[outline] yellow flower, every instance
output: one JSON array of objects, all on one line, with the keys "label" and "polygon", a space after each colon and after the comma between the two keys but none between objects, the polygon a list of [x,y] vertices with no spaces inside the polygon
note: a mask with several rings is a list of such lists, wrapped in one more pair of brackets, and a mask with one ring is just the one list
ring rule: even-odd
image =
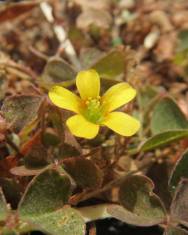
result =
[{"label": "yellow flower", "polygon": [[132,100],[136,94],[136,90],[131,87],[128,83],[123,82],[113,86],[105,92],[101,98],[100,93],[100,78],[98,73],[94,70],[87,70],[79,72],[76,78],[76,85],[78,90],[80,94],[80,97],[68,90],[60,86],[54,86],[49,92],[49,97],[54,104],[59,107],[65,109],[75,112],[76,114],[68,119],[66,123],[73,135],[89,139],[93,138],[98,134],[99,130],[99,126],[106,126],[119,134],[123,136],[131,136],[135,134],[140,127],[139,121],[125,113],[121,112],[111,112]]}]

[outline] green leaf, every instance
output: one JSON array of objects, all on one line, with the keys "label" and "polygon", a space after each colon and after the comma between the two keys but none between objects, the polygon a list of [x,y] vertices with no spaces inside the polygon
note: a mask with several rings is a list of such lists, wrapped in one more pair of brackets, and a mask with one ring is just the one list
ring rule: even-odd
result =
[{"label": "green leaf", "polygon": [[26,95],[21,95],[17,96],[13,96],[6,98],[3,104],[2,108],[2,112],[7,122],[9,122],[13,131],[18,132],[26,125],[32,121],[37,117],[37,113],[39,109],[40,105],[42,101],[42,97],[40,96]]},{"label": "green leaf", "polygon": [[7,217],[9,213],[9,209],[5,198],[3,192],[1,188],[0,189],[0,221],[4,221]]},{"label": "green leaf", "polygon": [[184,230],[178,227],[168,227],[164,233],[163,235],[188,235],[188,232],[187,232]]},{"label": "green leaf", "polygon": [[161,99],[154,108],[151,120],[151,130],[153,134],[154,135],[163,132],[171,130],[182,129],[188,129],[188,122],[183,114],[175,102],[171,98],[167,97]]},{"label": "green leaf", "polygon": [[152,192],[154,186],[151,180],[145,176],[137,175],[128,177],[125,181],[124,181],[120,187],[119,194],[119,200],[122,206],[114,205],[116,206],[110,206],[107,211],[114,217],[123,221],[129,224],[140,226],[150,226],[162,223],[166,220],[166,212],[162,203],[157,195]]},{"label": "green leaf", "polygon": [[80,60],[83,68],[86,69],[87,69],[92,66],[92,64],[96,63],[96,60],[100,59],[103,54],[101,51],[94,47],[90,48],[83,48],[81,51],[80,56]]},{"label": "green leaf", "polygon": [[177,161],[175,166],[173,170],[172,169],[172,173],[169,180],[169,185],[171,190],[174,190],[182,178],[188,178],[188,150],[186,150],[186,151],[178,161]]},{"label": "green leaf", "polygon": [[171,206],[171,218],[173,218],[173,221],[177,221],[178,223],[183,225],[187,227],[188,227],[188,196],[187,198],[188,192],[188,179],[182,179],[179,183],[176,190]]},{"label": "green leaf", "polygon": [[187,49],[188,49],[188,30],[184,30],[180,31],[180,32],[178,36],[179,41],[178,46],[178,51],[183,51]]},{"label": "green leaf", "polygon": [[176,64],[184,67],[185,70],[186,68],[188,63],[187,58],[188,60],[188,49],[185,49],[185,50],[177,52],[174,58],[173,62]]},{"label": "green leaf", "polygon": [[39,175],[33,178],[23,196],[19,205],[19,211],[21,218],[43,215],[45,213],[49,213],[54,211],[55,210],[62,208],[63,206],[67,201],[70,194],[70,182],[66,175],[60,175],[60,174],[57,170],[53,169],[47,169],[44,171]]},{"label": "green leaf", "polygon": [[157,148],[162,147],[177,140],[184,138],[188,136],[188,129],[184,129],[186,130],[178,130],[166,131],[162,133],[157,134],[152,137],[148,139],[142,144],[141,145],[139,149],[142,151],[149,151]]},{"label": "green leaf", "polygon": [[138,103],[141,109],[143,110],[147,109],[148,105],[150,104],[151,100],[155,98],[157,94],[157,92],[155,88],[151,86],[144,86],[146,87],[142,87],[138,92],[137,99],[138,99]]},{"label": "green leaf", "polygon": [[19,233],[14,229],[9,228],[5,227],[4,227],[1,232],[2,232],[1,235],[19,235]]},{"label": "green leaf", "polygon": [[19,215],[21,220],[32,225],[31,230],[37,230],[54,235],[84,235],[85,228],[84,221],[80,214],[75,210],[71,208],[64,206],[67,201],[70,194],[70,180],[65,175],[61,175],[56,169],[47,169],[39,175],[33,178],[23,196],[18,208]]},{"label": "green leaf", "polygon": [[110,79],[114,79],[118,76],[125,72],[125,70],[131,69],[129,68],[133,63],[134,59],[133,52],[130,50],[126,48],[116,48],[105,55],[91,66],[94,69],[98,72],[100,76],[106,78]]},{"label": "green leaf", "polygon": [[35,228],[40,231],[53,235],[84,235],[85,233],[85,224],[83,219],[79,213],[74,209],[73,208],[65,207],[65,208],[48,213],[42,214],[39,216],[34,216],[30,217],[27,221],[33,224]]},{"label": "green leaf", "polygon": [[64,159],[63,163],[63,167],[68,173],[74,179],[78,186],[82,187],[83,188],[93,188],[100,187],[102,183],[103,178],[102,175],[102,171],[91,161],[87,159],[79,157],[74,157],[70,158]]},{"label": "green leaf", "polygon": [[45,67],[41,78],[42,82],[43,83],[48,87],[50,87],[55,84],[61,83],[74,80],[76,76],[76,72],[70,64],[69,64],[64,60],[58,57],[52,57],[47,63]]}]

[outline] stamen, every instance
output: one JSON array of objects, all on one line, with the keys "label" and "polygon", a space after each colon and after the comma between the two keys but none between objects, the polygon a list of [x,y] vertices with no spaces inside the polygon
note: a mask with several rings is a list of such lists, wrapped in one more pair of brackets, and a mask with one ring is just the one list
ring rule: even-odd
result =
[{"label": "stamen", "polygon": [[83,116],[84,114],[85,118],[92,122],[97,124],[98,123],[102,121],[103,117],[101,110],[102,110],[101,107],[101,103],[100,101],[101,97],[99,96],[95,98],[93,98],[89,97],[85,102],[86,107],[84,111],[83,112]]}]

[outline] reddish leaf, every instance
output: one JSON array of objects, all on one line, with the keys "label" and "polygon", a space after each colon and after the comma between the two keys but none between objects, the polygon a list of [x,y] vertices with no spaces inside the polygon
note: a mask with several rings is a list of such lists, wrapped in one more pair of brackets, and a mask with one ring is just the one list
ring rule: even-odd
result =
[{"label": "reddish leaf", "polygon": [[19,3],[15,4],[7,5],[4,9],[0,11],[0,23],[2,23],[6,21],[12,20],[17,17],[31,10],[38,5],[37,4],[36,2],[28,2],[30,3],[22,2],[24,3]]}]

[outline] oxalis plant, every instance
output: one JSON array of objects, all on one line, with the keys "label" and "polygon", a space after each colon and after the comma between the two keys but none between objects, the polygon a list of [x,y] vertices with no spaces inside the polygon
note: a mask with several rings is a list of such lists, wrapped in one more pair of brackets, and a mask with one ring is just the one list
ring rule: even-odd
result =
[{"label": "oxalis plant", "polygon": [[1,234],[26,234],[32,231],[40,231],[45,234],[60,235],[85,235],[87,229],[91,235],[98,232],[94,231],[95,221],[110,218],[115,218],[133,226],[149,227],[157,224],[165,235],[181,235],[188,234],[188,150],[184,149],[184,152],[175,165],[166,158],[165,150],[173,141],[177,147],[188,135],[188,122],[172,97],[167,94],[161,94],[158,90],[151,87],[139,87],[139,76],[136,76],[135,55],[130,49],[120,47],[96,58],[86,65],[83,61],[81,71],[77,71],[61,58],[53,57],[49,59],[42,74],[38,79],[38,95],[18,95],[5,98],[1,110],[1,132],[11,155],[1,161],[7,167],[2,168],[3,175],[0,179],[1,190],[0,195],[0,226]]}]

